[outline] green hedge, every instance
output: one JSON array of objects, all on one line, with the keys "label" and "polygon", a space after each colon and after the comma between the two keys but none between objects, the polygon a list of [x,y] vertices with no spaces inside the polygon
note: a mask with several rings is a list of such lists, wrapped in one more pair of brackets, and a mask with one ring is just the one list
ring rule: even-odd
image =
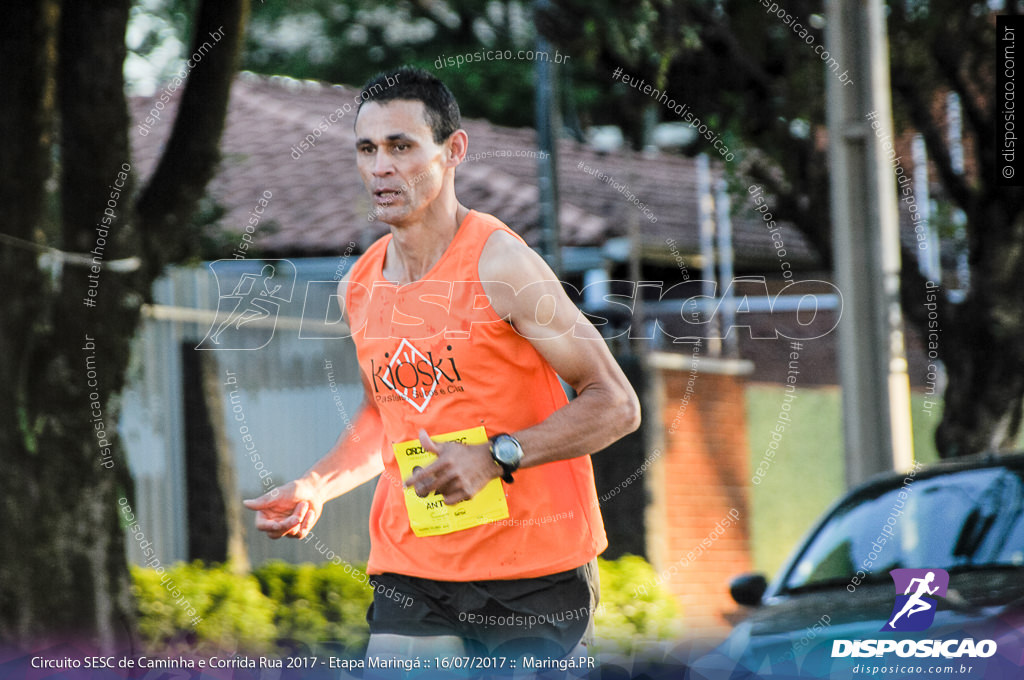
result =
[{"label": "green hedge", "polygon": [[[678,606],[668,591],[656,582],[656,573],[652,566],[642,558],[634,555],[625,555],[614,561],[598,560],[600,570],[601,598],[595,616],[595,628],[596,646],[602,651],[609,647],[625,652],[630,652],[645,641],[658,640],[677,640],[682,636],[683,628]],[[642,594],[634,596],[642,584]]]},{"label": "green hedge", "polygon": [[[199,563],[173,565],[162,573],[142,567],[132,567],[141,636],[151,650],[165,650],[181,644],[197,650],[233,650],[250,654],[325,653],[355,656],[362,655],[369,633],[364,616],[373,596],[369,587],[339,565],[292,564],[278,561],[266,563],[247,576],[234,574],[226,566],[206,567]],[[658,586],[639,597],[634,597],[635,586],[654,582],[654,569],[640,557],[625,556],[616,561],[599,560],[602,599],[595,617],[596,635],[601,648],[629,649],[638,642],[654,639],[675,639],[681,632],[677,607],[668,592]]]},{"label": "green hedge", "polygon": [[262,592],[258,580],[252,575],[240,576],[223,567],[206,568],[199,562],[188,564],[180,563],[167,568],[162,574],[149,568],[132,567],[140,634],[149,649],[167,649],[182,644],[204,651],[240,650],[256,654],[275,651],[278,632],[274,621],[277,605]]},{"label": "green hedge", "polygon": [[340,565],[328,564],[321,565],[305,564],[295,565],[275,560],[254,571],[263,592],[274,604],[276,611],[274,622],[277,628],[279,645],[292,650],[306,649],[313,651],[325,647],[352,654],[361,654],[369,637],[369,632],[365,617],[367,609],[372,601],[372,590]]}]

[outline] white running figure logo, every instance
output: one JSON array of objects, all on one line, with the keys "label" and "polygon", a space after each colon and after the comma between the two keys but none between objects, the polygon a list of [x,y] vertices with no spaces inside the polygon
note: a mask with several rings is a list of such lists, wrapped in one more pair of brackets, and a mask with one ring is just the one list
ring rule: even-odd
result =
[{"label": "white running figure logo", "polygon": [[915,583],[919,584],[917,590],[906,602],[902,609],[893,618],[888,625],[891,628],[895,628],[894,624],[900,617],[906,614],[907,618],[914,614],[922,611],[926,611],[932,608],[931,604],[920,599],[925,595],[933,595],[939,588],[938,584],[933,588],[929,588],[929,584],[933,582],[935,578],[935,572],[930,571],[922,578],[917,578],[911,579],[903,595],[908,595],[913,588]]},{"label": "white running figure logo", "polygon": [[[221,299],[236,299],[235,305],[227,317],[209,339],[215,344],[220,344],[220,335],[233,324],[236,330],[240,330],[243,325],[270,317],[276,304],[268,301],[274,297],[283,286],[279,284],[270,289],[271,280],[275,276],[276,270],[273,265],[265,264],[259,275],[249,273],[243,274],[231,294]],[[255,284],[262,280],[264,290],[258,291]]]}]

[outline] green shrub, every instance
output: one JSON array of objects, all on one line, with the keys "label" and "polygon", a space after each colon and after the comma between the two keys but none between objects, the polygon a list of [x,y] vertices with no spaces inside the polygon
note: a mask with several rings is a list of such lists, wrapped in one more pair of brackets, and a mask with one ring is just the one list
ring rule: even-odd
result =
[{"label": "green shrub", "polygon": [[[354,657],[363,653],[369,634],[364,615],[372,600],[372,588],[339,565],[291,564],[275,560],[256,569],[251,575],[239,576],[223,566],[205,567],[201,562],[176,564],[160,574],[150,568],[132,567],[140,630],[145,645],[154,651],[183,646],[202,652],[237,651],[250,654],[331,654]],[[640,557],[628,555],[614,561],[598,560],[601,583],[601,601],[594,620],[599,647],[629,650],[648,640],[677,638],[682,630],[677,606],[668,591],[654,584],[656,576],[652,567]],[[643,594],[634,596],[641,584]]]},{"label": "green shrub", "polygon": [[360,655],[370,635],[364,616],[372,600],[371,588],[346,571],[342,565],[326,564],[318,566],[311,564],[294,565],[274,560],[253,571],[264,593],[278,604],[274,621],[278,631],[279,645],[293,649],[304,647],[311,650],[325,647],[337,651]]},{"label": "green shrub", "polygon": [[225,567],[206,568],[198,561],[192,564],[180,563],[167,568],[162,574],[152,569],[132,567],[133,589],[138,605],[139,630],[145,644],[152,649],[164,649],[183,642],[200,651],[238,650],[253,653],[273,651],[276,633],[273,621],[276,604],[261,593],[257,580],[251,576],[238,576]]},{"label": "green shrub", "polygon": [[625,555],[613,562],[598,558],[601,587],[601,600],[595,616],[595,634],[597,646],[601,649],[609,647],[628,652],[645,641],[664,639],[670,640],[679,638],[683,631],[679,609],[671,594],[660,585],[656,584],[656,573],[652,566],[642,558],[634,555]]}]

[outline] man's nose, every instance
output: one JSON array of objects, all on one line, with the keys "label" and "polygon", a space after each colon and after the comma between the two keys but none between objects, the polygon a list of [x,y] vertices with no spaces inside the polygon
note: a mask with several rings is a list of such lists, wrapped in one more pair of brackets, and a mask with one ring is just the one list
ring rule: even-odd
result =
[{"label": "man's nose", "polygon": [[385,176],[393,173],[394,169],[389,155],[378,151],[374,156],[373,173],[376,176]]}]

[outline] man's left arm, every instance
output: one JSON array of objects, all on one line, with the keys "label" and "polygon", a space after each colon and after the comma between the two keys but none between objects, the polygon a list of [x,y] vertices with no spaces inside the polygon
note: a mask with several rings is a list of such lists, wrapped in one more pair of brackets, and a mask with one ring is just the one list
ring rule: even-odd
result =
[{"label": "man's left arm", "polygon": [[[520,467],[528,467],[595,453],[636,429],[640,422],[640,404],[635,392],[618,365],[600,334],[566,295],[561,284],[541,257],[517,239],[503,232],[495,232],[488,240],[480,259],[480,278],[496,312],[529,341],[552,367],[578,394],[574,400],[536,425],[511,434],[519,440],[524,452]],[[406,480],[421,496],[436,490],[451,504],[472,497],[492,478],[500,476],[501,470],[491,458],[488,445],[465,446],[460,444],[431,442],[421,431],[421,441],[426,449],[438,453],[438,461]]]}]

